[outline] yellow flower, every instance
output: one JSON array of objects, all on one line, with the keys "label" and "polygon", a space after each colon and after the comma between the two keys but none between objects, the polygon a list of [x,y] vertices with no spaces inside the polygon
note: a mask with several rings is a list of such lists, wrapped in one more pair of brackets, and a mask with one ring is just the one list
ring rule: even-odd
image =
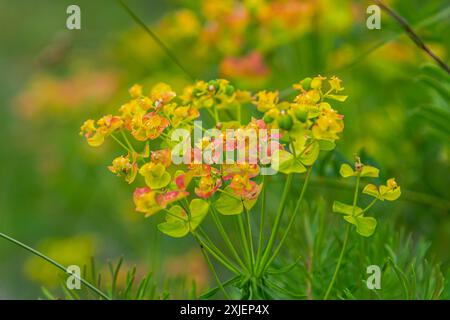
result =
[{"label": "yellow flower", "polygon": [[169,102],[174,98],[175,98],[176,94],[169,85],[168,85],[164,83],[157,83],[151,90],[150,97],[153,102],[154,108],[159,109],[163,105]]},{"label": "yellow flower", "polygon": [[330,108],[331,109],[323,108],[316,122],[312,127],[312,131],[314,138],[321,140],[331,140],[333,141],[339,139],[337,134],[343,131],[344,127],[343,116],[339,114],[334,110]]},{"label": "yellow flower", "polygon": [[116,130],[122,126],[123,122],[120,117],[110,115],[106,115],[98,120],[95,126],[93,119],[85,121],[81,128],[80,134],[85,136],[89,145],[95,147],[99,146],[103,144],[105,138],[111,134]]},{"label": "yellow flower", "polygon": [[200,115],[199,111],[195,108],[190,106],[181,106],[176,108],[175,108],[173,112],[172,125],[174,127],[178,127],[182,122],[186,122],[191,121],[194,119],[198,118]]},{"label": "yellow flower", "polygon": [[367,185],[364,189],[363,193],[370,195],[382,201],[386,200],[390,201],[394,201],[398,199],[400,197],[401,193],[401,189],[396,182],[394,178],[388,179],[386,185],[382,185],[378,187],[372,184]]},{"label": "yellow flower", "polygon": [[147,163],[140,168],[139,172],[145,179],[146,184],[152,189],[160,189],[166,186],[170,183],[171,179],[171,175],[167,172],[165,167],[163,164],[150,162],[151,163]]},{"label": "yellow flower", "polygon": [[195,188],[195,193],[198,197],[206,199],[207,198],[211,197],[218,189],[222,184],[222,180],[218,177],[216,178],[211,175],[209,175],[201,177],[198,183],[198,187]]},{"label": "yellow flower", "polygon": [[132,98],[138,98],[138,97],[142,96],[142,86],[138,84],[134,84],[129,90],[129,93]]},{"label": "yellow flower", "polygon": [[163,209],[163,208],[156,200],[156,193],[149,188],[145,187],[143,188],[137,188],[134,193],[133,197],[136,208],[136,211],[144,213],[146,217],[150,216],[154,214]]},{"label": "yellow flower", "polygon": [[127,157],[121,156],[118,157],[113,160],[112,165],[107,168],[113,173],[120,177],[124,177],[126,182],[130,184],[134,181],[137,174],[137,169],[138,169],[137,165],[135,161],[137,159],[133,159],[133,163],[130,159],[129,154]]},{"label": "yellow flower", "polygon": [[341,86],[342,80],[341,80],[337,77],[336,76],[332,76],[328,81],[331,87],[331,89],[335,91],[336,93],[341,91],[345,89],[342,87]]},{"label": "yellow flower", "polygon": [[165,118],[153,112],[147,114],[143,116],[138,115],[134,116],[131,122],[131,133],[137,140],[141,141],[145,141],[149,139],[153,140],[159,137],[166,127],[167,128],[169,125],[169,121]]},{"label": "yellow flower", "polygon": [[258,110],[262,112],[265,112],[273,108],[275,108],[279,100],[279,93],[278,91],[270,92],[265,91],[261,91],[256,94],[256,99],[253,103],[256,105]]}]

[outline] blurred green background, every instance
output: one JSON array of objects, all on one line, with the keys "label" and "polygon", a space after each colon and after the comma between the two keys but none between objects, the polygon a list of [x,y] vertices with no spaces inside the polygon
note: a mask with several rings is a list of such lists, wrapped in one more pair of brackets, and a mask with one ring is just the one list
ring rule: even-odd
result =
[{"label": "blurred green background", "polygon": [[[123,256],[128,266],[136,265],[141,273],[152,270],[157,281],[163,285],[168,277],[195,279],[200,290],[207,287],[211,277],[192,239],[168,239],[155,230],[158,219],[146,219],[134,212],[132,188],[106,170],[113,156],[120,152],[115,145],[107,144],[99,149],[91,149],[78,134],[80,125],[85,119],[116,110],[127,98],[127,89],[134,83],[150,85],[163,80],[178,89],[191,81],[133,20],[116,1],[44,0],[37,2],[23,0],[13,1],[0,0],[0,188],[0,231],[40,249],[65,264],[88,264],[92,256],[102,265]],[[442,270],[448,270],[450,260],[449,109],[450,82],[447,74],[435,67],[429,57],[411,41],[391,18],[383,13],[381,30],[368,30],[365,24],[368,1],[333,0],[276,1],[290,6],[274,6],[254,22],[239,10],[227,18],[227,1],[131,0],[126,2],[155,32],[196,79],[226,77],[245,90],[276,89],[283,92],[302,78],[319,74],[327,76],[336,75],[343,80],[349,99],[337,108],[345,117],[345,132],[334,153],[322,157],[308,199],[324,198],[329,209],[333,200],[351,192],[338,179],[337,169],[342,161],[351,161],[354,153],[362,155],[363,159],[380,167],[385,178],[396,177],[404,196],[393,206],[379,206],[380,223],[394,226],[394,232],[405,232],[430,244],[427,259],[442,262]],[[60,280],[57,270],[31,257],[21,249],[0,239],[0,299],[18,298],[33,299],[41,296],[40,287],[55,288]],[[398,1],[386,1],[408,21],[435,53],[448,63],[450,50],[450,7],[447,0],[421,1]],[[81,7],[81,30],[66,30],[66,9],[72,3]],[[252,12],[262,1],[243,1],[247,12]],[[272,187],[274,200],[281,186],[274,181]]]}]

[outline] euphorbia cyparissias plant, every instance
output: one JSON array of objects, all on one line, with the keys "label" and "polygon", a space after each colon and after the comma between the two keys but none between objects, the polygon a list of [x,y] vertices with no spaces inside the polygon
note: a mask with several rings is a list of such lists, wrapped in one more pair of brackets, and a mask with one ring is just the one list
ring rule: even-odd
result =
[{"label": "euphorbia cyparissias plant", "polygon": [[[226,285],[233,284],[241,288],[241,298],[267,298],[264,284],[267,271],[279,253],[294,223],[307,187],[313,166],[321,152],[335,149],[335,143],[344,128],[343,116],[331,106],[331,102],[344,102],[347,97],[342,94],[341,80],[336,77],[327,78],[318,76],[313,78],[307,78],[292,86],[298,92],[292,101],[281,101],[278,92],[259,91],[255,94],[237,89],[226,80],[199,81],[185,88],[179,95],[167,84],[161,83],[154,86],[147,96],[140,85],[135,85],[129,90],[132,99],[121,106],[117,115],[106,115],[96,121],[88,120],[81,126],[81,133],[92,147],[99,147],[109,136],[128,152],[113,160],[109,170],[130,184],[139,178],[140,185],[135,191],[133,197],[137,211],[148,217],[159,213],[165,215],[165,221],[158,225],[158,229],[166,235],[177,238],[190,234],[197,240],[218,284],[218,289],[227,297]],[[287,176],[277,212],[270,228],[270,237],[265,238],[266,207],[265,184],[267,179],[262,173],[267,169]],[[213,121],[215,134],[202,136],[199,140],[188,139],[189,151],[177,149],[179,142],[173,138],[179,128],[191,134],[199,126],[197,120],[201,115]],[[289,213],[288,224],[282,236],[276,243],[294,175],[304,173],[306,177],[293,211]],[[200,225],[209,214],[228,250],[219,249]],[[239,246],[231,239],[223,223],[224,216],[235,216],[241,239]],[[211,262],[211,256],[236,276],[222,284]],[[244,123],[241,110],[255,106],[262,115]],[[258,138],[256,142],[257,157],[251,161],[254,154],[248,144],[240,145],[239,138],[248,143],[250,130]],[[225,153],[244,152],[244,160],[229,163],[223,161]],[[258,241],[254,243],[254,227],[250,221],[259,215]],[[364,229],[358,221],[362,219],[348,215],[345,219],[358,227],[359,232]],[[190,161],[174,164],[173,156],[177,153]],[[203,162],[206,150],[215,151],[212,161]],[[367,191],[382,197],[380,190],[369,187]],[[259,212],[251,212],[258,200],[261,204]]]}]

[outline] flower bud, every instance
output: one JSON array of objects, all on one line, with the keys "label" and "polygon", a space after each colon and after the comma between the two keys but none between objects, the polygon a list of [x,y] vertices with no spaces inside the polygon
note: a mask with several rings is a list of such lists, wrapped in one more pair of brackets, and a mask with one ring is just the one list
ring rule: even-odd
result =
[{"label": "flower bud", "polygon": [[294,113],[295,115],[295,116],[299,121],[304,122],[307,120],[308,116],[308,112],[305,110],[297,109],[297,111],[296,109]]},{"label": "flower bud", "polygon": [[293,120],[291,116],[287,114],[282,114],[278,119],[278,124],[281,129],[285,130],[289,130],[292,128],[293,124]]}]

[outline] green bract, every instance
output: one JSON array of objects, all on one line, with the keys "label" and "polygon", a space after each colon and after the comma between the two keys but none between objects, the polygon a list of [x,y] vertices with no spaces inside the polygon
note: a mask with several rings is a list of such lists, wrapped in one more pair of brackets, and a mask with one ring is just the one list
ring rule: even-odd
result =
[{"label": "green bract", "polygon": [[391,179],[389,179],[387,183],[387,185],[382,185],[378,187],[372,184],[368,184],[363,190],[363,193],[374,197],[382,201],[386,200],[390,201],[394,201],[398,199],[400,197],[401,193],[401,189],[400,187],[396,185],[395,180]]},{"label": "green bract", "polygon": [[295,173],[301,173],[306,172],[306,166],[310,166],[317,160],[320,150],[319,141],[315,140],[301,150],[300,155],[296,157],[291,153],[285,150],[278,150],[274,153],[273,158],[272,165],[273,169],[286,174]]},{"label": "green bract", "polygon": [[357,170],[353,170],[353,169],[350,165],[346,164],[342,164],[340,168],[340,172],[341,176],[345,178],[353,176],[368,177],[378,177],[379,173],[379,169],[376,168],[371,166],[365,165],[361,165],[361,169]]},{"label": "green bract", "polygon": [[190,216],[187,215],[184,209],[180,206],[176,205],[172,207],[168,210],[171,214],[167,213],[166,218],[166,222],[158,224],[158,229],[165,234],[172,237],[178,238],[186,236],[190,231],[194,231],[200,224],[207,214],[209,209],[209,204],[205,200],[199,199],[193,199],[189,206]]},{"label": "green bract", "polygon": [[344,219],[348,222],[356,226],[358,233],[363,236],[368,237],[374,233],[377,223],[376,219],[372,217],[364,217],[362,208],[355,206],[356,207],[342,203],[338,201],[334,201],[333,206],[333,212],[338,213],[344,214]]},{"label": "green bract", "polygon": [[217,211],[224,215],[237,215],[243,212],[245,207],[246,210],[250,210],[257,202],[257,198],[252,200],[240,199],[236,196],[233,196],[233,190],[231,187],[227,186],[221,194],[219,198],[215,203],[215,207]]}]

